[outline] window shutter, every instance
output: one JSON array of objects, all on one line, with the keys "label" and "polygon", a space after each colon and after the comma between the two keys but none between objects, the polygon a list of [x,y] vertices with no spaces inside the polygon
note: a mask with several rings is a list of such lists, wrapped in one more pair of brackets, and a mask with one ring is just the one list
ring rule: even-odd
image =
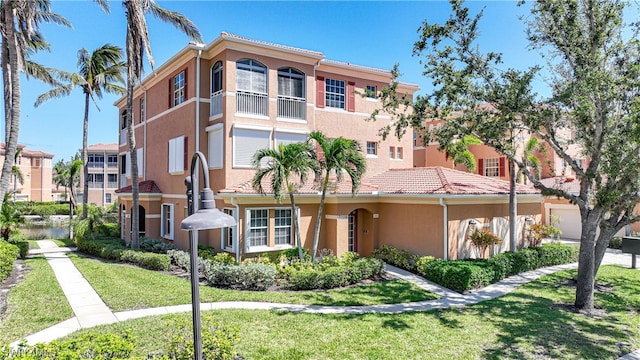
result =
[{"label": "window shutter", "polygon": [[130,155],[131,155],[129,150],[128,149],[125,155],[126,173],[125,172],[127,178],[131,177],[131,159]]},{"label": "window shutter", "polygon": [[234,128],[233,159],[233,165],[241,167],[250,167],[253,156],[258,150],[270,147],[270,132],[268,131],[249,129]]},{"label": "window shutter", "polygon": [[506,176],[505,161],[505,157],[500,157],[499,160],[499,175],[500,177],[504,177]]},{"label": "window shutter", "polygon": [[188,98],[188,70],[186,67],[184,71],[184,100],[185,102]]},{"label": "window shutter", "polygon": [[223,166],[224,155],[223,140],[223,130],[221,126],[219,129],[215,129],[208,133],[208,152],[209,168],[222,168]]},{"label": "window shutter", "polygon": [[347,111],[352,112],[356,111],[355,110],[355,82],[350,81],[348,82],[347,91]]},{"label": "window shutter", "polygon": [[141,176],[144,180],[144,159],[143,154],[144,156],[144,148],[140,148],[136,150],[137,164],[138,172],[138,176]]},{"label": "window shutter", "polygon": [[316,107],[323,108],[325,107],[325,78],[321,76],[317,76],[316,81],[317,94],[316,97]]},{"label": "window shutter", "polygon": [[478,164],[477,166],[478,170],[478,174],[485,176],[484,175],[484,159],[478,159]]},{"label": "window shutter", "polygon": [[168,171],[169,173],[173,172],[173,170],[175,166],[175,147],[174,142],[175,144],[175,139],[170,139],[168,143]]},{"label": "window shutter", "polygon": [[184,161],[183,159],[184,165],[184,170],[187,171],[188,169],[189,163],[188,144],[188,138],[186,135],[184,138]]},{"label": "window shutter", "polygon": [[174,77],[170,77],[169,81],[168,92],[168,108],[171,108],[173,105],[173,87]]}]

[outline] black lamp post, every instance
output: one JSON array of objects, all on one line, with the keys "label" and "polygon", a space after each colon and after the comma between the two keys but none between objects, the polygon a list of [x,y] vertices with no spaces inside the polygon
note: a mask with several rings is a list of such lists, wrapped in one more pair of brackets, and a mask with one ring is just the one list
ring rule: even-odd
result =
[{"label": "black lamp post", "polygon": [[[191,285],[192,295],[192,308],[194,343],[194,358],[197,360],[202,360],[202,342],[200,326],[200,302],[199,293],[198,256],[198,230],[203,230],[235,226],[236,222],[233,217],[218,210],[215,206],[215,202],[213,192],[210,187],[207,161],[203,153],[197,150],[192,158],[190,170],[190,177],[185,178],[185,183],[187,190],[188,212],[189,216],[182,221],[180,228],[189,232],[190,252]],[[198,198],[195,193],[198,189],[198,171],[195,171],[199,159],[203,170],[204,185],[199,197],[200,201],[198,206]]]}]

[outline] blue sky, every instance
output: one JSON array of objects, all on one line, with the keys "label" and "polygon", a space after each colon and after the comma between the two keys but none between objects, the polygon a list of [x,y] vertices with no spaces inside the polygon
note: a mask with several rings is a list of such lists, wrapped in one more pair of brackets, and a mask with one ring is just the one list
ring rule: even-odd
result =
[{"label": "blue sky", "polygon": [[[396,1],[392,2],[364,1],[339,2],[335,1],[282,2],[264,1],[252,2],[230,1],[158,1],[159,6],[183,13],[198,26],[206,43],[211,42],[223,31],[259,40],[322,52],[329,59],[390,70],[395,63],[399,63],[403,81],[418,84],[424,90],[430,87],[431,81],[423,76],[419,58],[412,56],[413,43],[417,40],[417,30],[424,19],[442,22],[448,17],[450,8],[447,1]],[[107,43],[124,46],[126,25],[121,1],[112,1],[110,15],[104,14],[95,3],[87,1],[55,1],[53,3],[53,10],[69,19],[74,24],[74,30],[46,24],[42,29],[46,39],[51,43],[52,51],[35,55],[34,59],[44,65],[71,71],[76,71],[77,50],[84,47],[91,51]],[[83,97],[79,88],[69,97],[49,101],[34,109],[33,104],[38,95],[49,88],[35,80],[22,81],[22,112],[19,142],[32,149],[42,150],[55,154],[54,160],[67,159],[80,149],[82,141]],[[523,25],[517,16],[526,13],[526,8],[517,7],[514,1],[499,1],[487,2],[473,1],[468,4],[474,12],[485,6],[485,15],[481,23],[481,49],[488,51],[498,51],[504,54],[505,67],[521,68],[534,65],[540,58],[537,53],[528,50]],[[98,102],[100,112],[93,104],[90,110],[89,143],[116,143],[118,138],[118,114],[114,106],[115,96],[107,95]],[[149,17],[149,26],[153,53],[156,65],[160,65],[186,45],[190,40],[172,27]],[[538,81],[538,92],[545,93],[544,84]],[[147,75],[151,69],[145,64]]]}]

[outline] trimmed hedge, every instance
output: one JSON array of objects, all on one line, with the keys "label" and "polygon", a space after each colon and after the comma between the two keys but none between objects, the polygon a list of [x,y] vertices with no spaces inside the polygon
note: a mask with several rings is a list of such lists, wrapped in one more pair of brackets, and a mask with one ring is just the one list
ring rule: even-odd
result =
[{"label": "trimmed hedge", "polygon": [[127,250],[123,240],[114,238],[98,238],[96,239],[77,239],[77,245],[78,251],[109,260],[120,260],[120,257],[123,251]]},{"label": "trimmed hedge", "polygon": [[15,245],[19,248],[19,256],[22,260],[23,259],[28,255],[29,249],[29,243],[27,240],[26,235],[23,234],[19,232],[15,232],[10,235],[9,240],[8,242]]},{"label": "trimmed hedge", "polygon": [[381,275],[384,265],[381,260],[373,258],[354,258],[349,252],[339,258],[333,257],[326,257],[319,263],[300,263],[287,266],[283,272],[287,281],[285,286],[293,290],[302,290],[329,289],[351,285],[363,280],[377,277]]},{"label": "trimmed hedge", "polygon": [[275,279],[276,271],[274,267],[269,265],[258,263],[251,263],[239,265],[230,265],[216,264],[206,260],[204,262],[204,274],[208,281],[214,286],[231,288],[245,290],[254,290],[261,291],[265,290],[275,283]]},{"label": "trimmed hedge", "polygon": [[20,252],[17,246],[4,241],[0,239],[0,282],[1,282],[10,275],[13,269],[13,265],[15,261],[18,257]]},{"label": "trimmed hedge", "polygon": [[412,272],[416,272],[416,263],[419,257],[411,253],[407,250],[400,249],[387,245],[382,245],[379,249],[374,249],[372,253],[373,257],[380,259],[389,264]]},{"label": "trimmed hedge", "polygon": [[428,262],[418,267],[417,272],[429,280],[456,291],[463,292],[482,287],[501,280],[506,277],[543,267],[551,266],[575,262],[578,260],[578,247],[560,244],[545,244],[540,247],[523,249],[516,252],[510,252],[498,254],[487,260],[480,259],[448,260],[439,259]]},{"label": "trimmed hedge", "polygon": [[171,260],[169,256],[165,254],[160,254],[156,253],[132,250],[124,250],[120,255],[120,261],[128,262],[150,270],[157,270],[164,271],[168,270],[171,264]]},{"label": "trimmed hedge", "polygon": [[149,238],[145,237],[139,238],[139,245],[140,249],[146,251],[161,254],[166,254],[170,250],[176,249],[173,244],[166,243],[162,240]]}]

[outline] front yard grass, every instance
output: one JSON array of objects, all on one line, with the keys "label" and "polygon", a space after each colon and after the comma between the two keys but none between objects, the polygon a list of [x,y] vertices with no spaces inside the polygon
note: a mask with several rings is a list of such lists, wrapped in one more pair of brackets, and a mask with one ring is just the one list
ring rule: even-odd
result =
[{"label": "front yard grass", "polygon": [[[575,277],[576,271],[566,271],[546,276],[499,298],[470,306],[430,311],[395,314],[328,315],[266,311],[235,310],[206,312],[202,315],[211,314],[225,326],[237,327],[241,334],[236,349],[245,359],[505,359],[615,359],[621,355],[617,342],[629,342],[626,352],[639,347],[640,321],[640,271],[605,265],[599,271],[598,282],[605,284],[603,292],[596,292],[596,305],[604,311],[601,316],[589,316],[572,312],[565,305],[573,303],[576,288],[567,285],[567,280]],[[142,356],[156,352],[166,340],[171,320],[180,317],[190,318],[190,312],[158,317],[145,318],[83,331],[104,333],[132,329],[138,340],[136,354]]]},{"label": "front yard grass", "polygon": [[7,310],[0,320],[0,343],[14,341],[72,317],[73,312],[51,268],[43,256],[25,260],[25,265],[29,267],[24,278],[14,287],[10,290],[7,296]]},{"label": "front yard grass", "polygon": [[[111,263],[76,255],[69,255],[76,266],[108,306],[117,311],[183,304],[190,304],[191,300],[190,280],[179,277],[123,264]],[[200,297],[202,302],[237,301],[255,301],[312,305],[367,305],[410,302],[436,299],[437,295],[427,292],[408,282],[399,280],[389,280],[334,290],[314,291],[242,291],[216,288],[208,286],[200,286]]]}]

